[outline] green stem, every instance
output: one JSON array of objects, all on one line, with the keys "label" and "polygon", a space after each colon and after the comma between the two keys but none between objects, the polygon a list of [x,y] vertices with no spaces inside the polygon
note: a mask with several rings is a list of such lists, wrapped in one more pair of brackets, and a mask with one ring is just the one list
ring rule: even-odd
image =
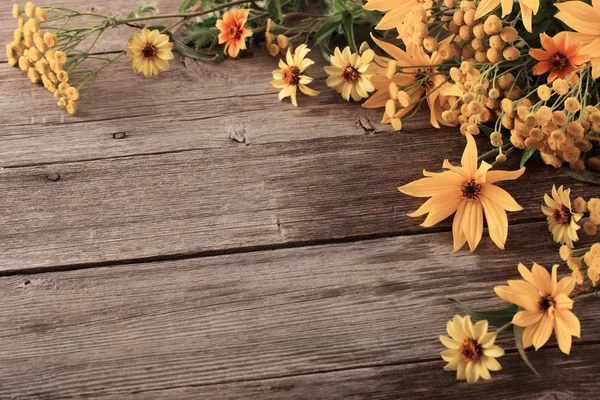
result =
[{"label": "green stem", "polygon": [[589,298],[597,297],[600,298],[600,291],[595,291],[597,292],[594,292],[577,296],[572,299],[576,301],[583,300]]},{"label": "green stem", "polygon": [[497,336],[506,329],[512,325],[512,322],[509,322],[496,330],[496,332],[495,332]]}]

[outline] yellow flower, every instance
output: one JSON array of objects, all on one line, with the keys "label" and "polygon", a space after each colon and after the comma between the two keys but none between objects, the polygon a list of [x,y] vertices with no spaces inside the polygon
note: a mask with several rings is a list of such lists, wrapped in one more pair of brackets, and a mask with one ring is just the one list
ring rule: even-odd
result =
[{"label": "yellow flower", "polygon": [[47,22],[48,21],[48,17],[46,13],[43,9],[38,7],[38,8],[35,9],[35,14],[39,20],[43,22]]},{"label": "yellow flower", "polygon": [[499,248],[503,249],[507,238],[508,230],[508,223],[506,211],[518,211],[522,209],[508,192],[492,184],[499,181],[517,179],[524,173],[525,167],[515,171],[489,171],[492,166],[484,161],[477,169],[478,156],[476,144],[472,136],[466,134],[467,144],[463,153],[460,167],[451,165],[448,160],[444,160],[443,166],[447,171],[439,173],[422,172],[426,177],[400,187],[400,191],[411,196],[420,197],[430,197],[417,211],[408,215],[414,217],[429,214],[421,226],[430,227],[445,219],[456,212],[453,223],[454,251],[459,250],[467,241],[471,251],[475,250],[481,239],[483,231],[484,213],[487,221],[490,237]]},{"label": "yellow flower", "polygon": [[516,304],[522,309],[513,318],[512,323],[525,329],[523,335],[523,347],[527,348],[533,345],[536,350],[543,346],[548,341],[554,329],[560,350],[565,354],[569,354],[572,342],[572,336],[580,338],[580,323],[576,316],[572,313],[573,301],[569,296],[575,285],[575,279],[571,277],[566,277],[557,282],[557,271],[558,265],[553,266],[551,276],[544,267],[534,263],[531,272],[523,264],[519,264],[518,269],[524,280],[508,280],[508,286],[498,286],[494,288],[497,295],[508,302]]},{"label": "yellow flower", "polygon": [[21,15],[22,11],[19,6],[19,5],[15,3],[12,7],[12,12],[13,18],[17,19]]},{"label": "yellow flower", "polygon": [[[479,4],[476,11],[475,19],[478,19],[494,10],[500,5],[502,5],[502,17],[504,17],[512,12],[513,4],[513,0],[482,0]],[[521,8],[521,14],[524,26],[528,32],[532,32],[532,14],[536,15],[539,10],[540,0],[519,0],[520,10]]]},{"label": "yellow flower", "polygon": [[[371,80],[378,92],[372,96],[373,102],[365,101],[364,108],[374,108],[387,96],[389,100],[389,82],[398,83],[402,86],[411,85],[416,87],[412,88],[410,93],[411,100],[409,106],[399,109],[392,117],[385,112],[383,123],[389,123],[393,119],[399,119],[408,114],[417,104],[424,95],[430,109],[430,122],[434,127],[439,128],[441,124],[448,126],[455,126],[455,124],[446,121],[442,118],[443,108],[449,96],[461,97],[463,93],[455,85],[448,83],[441,74],[435,74],[443,60],[436,51],[428,56],[420,46],[416,45],[413,41],[409,41],[406,52],[392,44],[379,40],[372,36],[377,45],[383,50],[393,57],[398,65],[403,67],[403,72],[397,80],[392,77],[387,76],[388,88],[384,89],[380,87],[382,81],[374,79]],[[419,85],[414,85],[417,81]],[[387,99],[383,102],[384,106]]]},{"label": "yellow flower", "polygon": [[406,15],[410,13],[415,6],[420,6],[427,10],[432,8],[433,4],[433,0],[369,0],[363,7],[368,10],[375,10],[385,12],[387,13],[381,20],[375,28],[381,30],[393,29],[402,24]]},{"label": "yellow flower", "polygon": [[330,59],[332,65],[324,67],[325,71],[329,76],[326,82],[328,86],[340,93],[345,100],[349,101],[350,95],[354,101],[359,101],[363,98],[367,98],[370,92],[376,90],[368,79],[375,73],[369,67],[375,55],[373,51],[368,48],[361,56],[357,53],[352,54],[349,47],[345,47],[343,51],[336,47],[333,55]]},{"label": "yellow flower", "polygon": [[561,185],[558,189],[553,185],[551,198],[548,194],[544,195],[546,206],[542,206],[542,212],[547,216],[548,228],[552,234],[555,242],[565,244],[571,248],[574,247],[573,242],[578,241],[577,231],[581,228],[577,223],[582,217],[583,213],[574,213],[571,207],[570,193],[570,189],[564,189]]},{"label": "yellow flower", "polygon": [[[169,60],[174,58],[172,51],[173,44],[169,40],[169,35],[161,34],[159,30],[151,31],[145,27],[140,33],[135,33],[129,40],[129,45],[125,51],[130,55],[133,69],[135,73],[143,73],[146,78],[150,78],[153,75],[158,75],[160,71],[168,70],[169,66]],[[57,58],[59,51],[55,55],[55,61],[60,62]]]},{"label": "yellow flower", "polygon": [[25,15],[26,13],[27,17],[32,18],[35,16],[35,7],[33,3],[31,2],[27,2],[25,6]]},{"label": "yellow flower", "polygon": [[591,59],[591,63],[593,68],[592,73],[594,79],[600,78],[600,26],[598,23],[600,16],[600,2],[595,0],[589,5],[582,1],[570,1],[553,4],[560,10],[554,17],[558,19],[577,32],[568,32],[569,40],[582,42],[584,45],[580,53],[588,55]]},{"label": "yellow flower", "polygon": [[439,339],[448,349],[443,351],[441,355],[444,361],[449,363],[443,367],[447,371],[457,371],[457,380],[465,380],[469,383],[475,383],[481,378],[487,380],[491,379],[489,371],[498,371],[502,369],[501,364],[495,359],[504,355],[504,350],[495,344],[496,334],[488,331],[488,322],[484,320],[472,323],[469,315],[464,317],[456,315],[447,324],[447,331],[450,337],[440,335]]},{"label": "yellow flower", "polygon": [[302,44],[295,49],[293,56],[289,48],[286,57],[287,63],[282,60],[279,61],[279,69],[272,71],[273,80],[271,81],[271,85],[280,90],[278,97],[280,101],[286,97],[290,97],[292,104],[297,107],[296,93],[298,88],[303,93],[309,96],[317,96],[319,92],[310,88],[306,85],[313,81],[314,79],[303,74],[306,69],[315,62],[305,57],[311,50],[304,44]]}]

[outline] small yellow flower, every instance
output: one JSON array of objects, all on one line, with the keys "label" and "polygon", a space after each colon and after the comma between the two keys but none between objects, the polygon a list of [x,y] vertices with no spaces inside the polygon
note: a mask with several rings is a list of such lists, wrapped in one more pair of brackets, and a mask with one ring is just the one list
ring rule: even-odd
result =
[{"label": "small yellow flower", "polygon": [[512,323],[525,329],[523,336],[523,348],[534,346],[536,351],[547,342],[554,329],[560,350],[567,355],[571,352],[572,336],[580,338],[580,322],[571,310],[574,302],[569,296],[575,285],[575,279],[571,277],[566,277],[557,282],[557,273],[558,265],[553,266],[551,276],[544,267],[534,263],[531,272],[523,264],[519,264],[518,269],[524,280],[508,280],[508,286],[498,286],[494,288],[497,295],[508,302],[516,304],[522,309],[513,318]]},{"label": "small yellow flower", "polygon": [[492,166],[484,161],[477,168],[478,158],[477,149],[475,141],[471,135],[466,134],[467,143],[461,161],[462,166],[454,166],[444,159],[443,167],[446,171],[440,173],[422,172],[426,177],[397,188],[402,192],[410,196],[421,197],[431,197],[420,208],[409,216],[414,217],[429,214],[421,226],[431,227],[455,213],[452,229],[454,241],[454,251],[459,250],[467,241],[471,251],[475,250],[482,237],[483,232],[484,214],[487,221],[489,234],[492,240],[500,249],[504,249],[508,233],[508,223],[506,211],[519,211],[523,209],[509,193],[494,184],[499,181],[517,179],[524,173],[525,167],[515,171],[489,171]]},{"label": "small yellow flower", "polygon": [[309,66],[314,64],[313,60],[304,57],[311,51],[305,44],[302,44],[295,49],[293,56],[289,48],[286,57],[287,63],[282,60],[279,61],[279,69],[272,71],[273,80],[271,81],[271,85],[276,88],[281,90],[277,96],[280,101],[286,97],[290,97],[292,104],[297,107],[296,93],[298,88],[303,93],[309,96],[318,96],[319,92],[306,86],[314,79],[303,74]]},{"label": "small yellow flower", "polygon": [[19,6],[19,5],[15,3],[12,7],[12,14],[15,19],[19,18],[22,12],[22,11]]},{"label": "small yellow flower", "polygon": [[[135,33],[129,40],[129,45],[125,51],[129,54],[132,66],[135,73],[143,73],[146,78],[150,78],[154,75],[158,75],[160,71],[168,70],[169,66],[169,60],[174,58],[172,51],[173,44],[169,40],[169,35],[161,34],[158,29],[151,31],[145,27],[140,33]],[[55,56],[56,59],[58,51]]]},{"label": "small yellow flower", "polygon": [[376,90],[369,80],[376,72],[370,68],[370,64],[373,60],[375,53],[370,49],[366,50],[361,56],[357,53],[352,54],[349,47],[345,47],[343,51],[336,47],[333,55],[330,59],[332,65],[324,68],[329,77],[327,79],[326,84],[341,94],[347,102],[351,96],[354,101],[359,101],[363,98],[369,97],[369,92]]},{"label": "small yellow flower", "polygon": [[67,57],[65,53],[61,51],[56,51],[54,54],[54,61],[58,64],[62,66],[63,65],[67,62]]},{"label": "small yellow flower", "polygon": [[440,336],[439,340],[448,348],[441,353],[442,359],[448,363],[443,370],[450,371],[457,371],[457,380],[465,380],[469,383],[475,383],[481,378],[487,380],[491,379],[490,371],[498,371],[502,369],[501,364],[495,359],[504,355],[504,350],[495,344],[496,334],[488,331],[488,321],[482,320],[473,324],[469,316],[462,317],[456,314],[447,324],[447,331],[449,336]]},{"label": "small yellow flower", "polygon": [[58,42],[58,38],[53,33],[47,32],[45,33],[44,34],[43,39],[47,46],[52,47],[53,47],[57,46]]},{"label": "small yellow flower", "polygon": [[27,17],[32,18],[35,16],[35,7],[33,3],[29,1],[29,2],[26,3],[25,8],[25,13]]},{"label": "small yellow flower", "polygon": [[63,70],[61,70],[56,74],[57,78],[60,82],[67,82],[69,78],[69,76],[67,72]]},{"label": "small yellow flower", "polygon": [[74,101],[79,100],[80,96],[78,89],[74,87],[69,87],[66,92],[67,95],[70,100]]},{"label": "small yellow flower", "polygon": [[561,185],[558,189],[553,185],[551,198],[548,194],[544,195],[546,206],[542,206],[542,212],[547,216],[548,228],[552,234],[555,242],[567,245],[568,247],[573,248],[573,242],[580,240],[576,232],[582,227],[576,223],[582,218],[583,213],[574,213],[571,207],[570,193],[570,189],[564,189]]},{"label": "small yellow flower", "polygon": [[66,111],[71,115],[75,115],[77,112],[77,107],[75,102],[71,100],[69,100],[66,107]]},{"label": "small yellow flower", "polygon": [[35,14],[39,20],[43,22],[47,22],[48,21],[48,17],[46,13],[43,9],[38,7],[38,8],[35,9]]}]

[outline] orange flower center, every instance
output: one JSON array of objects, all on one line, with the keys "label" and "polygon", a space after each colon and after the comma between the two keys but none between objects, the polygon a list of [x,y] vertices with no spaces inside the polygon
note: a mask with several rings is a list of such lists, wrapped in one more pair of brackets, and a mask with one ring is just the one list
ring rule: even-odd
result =
[{"label": "orange flower center", "polygon": [[461,345],[459,349],[459,353],[465,360],[470,361],[477,361],[481,357],[482,353],[482,349],[480,344],[476,341],[472,339],[466,339]]},{"label": "orange flower center", "polygon": [[296,66],[288,66],[284,71],[282,75],[282,80],[288,85],[294,86],[298,84],[300,80],[300,71],[298,67]]},{"label": "orange flower center", "polygon": [[341,74],[344,81],[348,83],[352,83],[356,82],[359,78],[359,73],[356,68],[355,68],[351,66],[347,66],[342,69],[342,70]]},{"label": "orange flower center", "polygon": [[553,213],[553,217],[556,222],[562,225],[569,225],[571,221],[571,214],[572,216],[570,209],[564,205],[559,205],[554,209]]},{"label": "orange flower center", "polygon": [[556,303],[553,297],[549,295],[544,297],[540,300],[539,307],[539,309],[544,312],[547,312],[550,307],[552,306],[556,306]]},{"label": "orange flower center", "polygon": [[153,58],[156,56],[157,50],[156,46],[153,45],[149,43],[148,43],[142,48],[141,53],[144,58]]},{"label": "orange flower center", "polygon": [[475,180],[471,180],[464,183],[461,188],[461,192],[462,196],[465,199],[472,200],[476,200],[480,197],[482,186],[475,181]]},{"label": "orange flower center", "polygon": [[561,72],[565,70],[568,67],[569,61],[568,57],[563,54],[559,52],[555,52],[548,60],[548,63],[552,71]]},{"label": "orange flower center", "polygon": [[230,38],[234,39],[238,39],[241,35],[242,33],[240,27],[236,25],[230,25],[228,29],[228,31]]}]

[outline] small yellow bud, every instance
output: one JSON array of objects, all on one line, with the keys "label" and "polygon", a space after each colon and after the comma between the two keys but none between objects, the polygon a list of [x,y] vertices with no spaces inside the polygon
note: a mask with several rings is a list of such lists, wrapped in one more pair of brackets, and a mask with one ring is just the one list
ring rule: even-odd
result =
[{"label": "small yellow bud", "polygon": [[39,20],[43,22],[47,22],[48,21],[48,17],[46,13],[43,9],[38,7],[35,11],[35,14]]},{"label": "small yellow bud", "polygon": [[25,14],[28,16],[26,17],[33,18],[35,15],[35,8],[34,4],[30,1],[26,3],[25,8]]}]

